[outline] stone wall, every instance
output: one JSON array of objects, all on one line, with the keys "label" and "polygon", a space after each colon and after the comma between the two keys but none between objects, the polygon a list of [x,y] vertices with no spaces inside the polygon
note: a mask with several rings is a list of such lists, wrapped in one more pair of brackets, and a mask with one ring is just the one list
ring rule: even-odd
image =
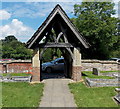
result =
[{"label": "stone wall", "polygon": [[16,60],[14,61],[4,62],[0,62],[0,73],[26,73],[31,72],[32,66],[31,61],[29,60]]},{"label": "stone wall", "polygon": [[[31,60],[13,60],[15,61],[5,62],[0,62],[0,73],[7,73],[5,72],[10,73],[18,73],[31,72],[32,64]],[[101,71],[107,71],[114,70],[112,71],[120,70],[120,64],[116,63],[118,62],[111,61],[107,61],[91,60],[82,60],[82,71],[91,71],[94,69],[92,68],[97,68]]]},{"label": "stone wall", "polygon": [[107,61],[93,60],[82,60],[82,71],[92,71],[94,67],[95,68],[96,68],[100,71],[112,71],[110,70],[115,71],[120,70],[120,63],[113,61]]}]

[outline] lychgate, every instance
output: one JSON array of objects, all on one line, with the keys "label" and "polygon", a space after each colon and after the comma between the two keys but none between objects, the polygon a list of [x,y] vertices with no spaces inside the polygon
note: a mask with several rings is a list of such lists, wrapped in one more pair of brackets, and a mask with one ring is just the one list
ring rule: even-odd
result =
[{"label": "lychgate", "polygon": [[[43,23],[29,40],[26,44],[29,49],[33,49],[34,50],[34,54],[32,59],[33,75],[33,81],[40,81],[41,79],[41,58],[43,54],[47,49],[48,48],[58,48],[60,49],[65,60],[65,74],[67,78],[70,78],[76,81],[80,81],[81,79],[81,68],[82,70],[81,62],[81,58],[80,47],[83,46],[86,48],[90,47],[89,46],[89,42],[88,44],[85,39],[81,36],[77,29],[72,23],[60,5],[56,5],[56,6]],[[44,40],[44,41],[41,40],[45,39]]]}]

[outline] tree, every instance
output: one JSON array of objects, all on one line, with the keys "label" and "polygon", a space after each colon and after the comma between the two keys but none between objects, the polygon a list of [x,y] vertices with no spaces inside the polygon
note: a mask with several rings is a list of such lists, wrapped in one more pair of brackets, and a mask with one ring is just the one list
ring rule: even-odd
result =
[{"label": "tree", "polygon": [[2,48],[1,53],[2,51],[2,57],[0,58],[6,58],[21,59],[30,59],[32,56],[32,52],[33,54],[32,50],[27,49],[25,46],[25,44],[17,40],[18,39],[14,36],[6,36],[8,37],[4,37],[6,38],[0,42],[2,42]]},{"label": "tree", "polygon": [[5,39],[3,41],[7,43],[8,41],[8,43],[12,41],[18,41],[16,37],[12,35],[5,37]]},{"label": "tree", "polygon": [[[118,41],[118,36],[117,31],[118,31],[117,27],[117,23],[120,21],[116,18],[111,16],[115,14],[115,10],[113,9],[114,7],[114,3],[108,2],[83,2],[79,5],[80,4],[75,4],[74,7],[74,13],[77,18],[73,20],[75,21],[73,22],[79,30],[81,32],[82,36],[84,36],[91,45],[90,49],[89,50],[85,50],[82,48],[81,47],[83,54],[83,58],[106,59],[111,58],[109,57],[113,55],[111,55],[114,50],[114,43],[115,45]],[[92,55],[89,55],[90,54]]]},{"label": "tree", "polygon": [[49,48],[43,53],[42,58],[43,56],[43,62],[48,62],[53,60],[54,58],[54,56],[58,58],[60,58],[62,55],[62,51],[61,53],[60,49],[56,48]]}]

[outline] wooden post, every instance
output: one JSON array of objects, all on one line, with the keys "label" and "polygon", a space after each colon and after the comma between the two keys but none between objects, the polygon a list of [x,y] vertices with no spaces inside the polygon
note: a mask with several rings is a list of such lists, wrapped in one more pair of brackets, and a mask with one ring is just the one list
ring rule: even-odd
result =
[{"label": "wooden post", "polygon": [[72,68],[72,79],[76,81],[80,81],[82,79],[81,76],[81,68],[82,70],[81,61],[81,54],[79,48],[75,49],[77,48],[74,48],[73,53],[74,56]]},{"label": "wooden post", "polygon": [[32,60],[33,74],[32,82],[33,81],[40,81],[40,61],[39,52],[39,48],[38,48],[34,50],[34,52]]}]

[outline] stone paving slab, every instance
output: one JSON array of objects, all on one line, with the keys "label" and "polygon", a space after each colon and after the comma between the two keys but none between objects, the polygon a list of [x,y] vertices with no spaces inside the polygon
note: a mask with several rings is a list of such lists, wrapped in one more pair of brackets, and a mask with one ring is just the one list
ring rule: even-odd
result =
[{"label": "stone paving slab", "polygon": [[45,85],[42,99],[41,100],[39,107],[74,107],[75,109],[76,105],[77,104],[75,104],[73,95],[71,94],[69,89],[68,84],[70,81],[70,79],[47,79],[45,80],[44,81]]}]

